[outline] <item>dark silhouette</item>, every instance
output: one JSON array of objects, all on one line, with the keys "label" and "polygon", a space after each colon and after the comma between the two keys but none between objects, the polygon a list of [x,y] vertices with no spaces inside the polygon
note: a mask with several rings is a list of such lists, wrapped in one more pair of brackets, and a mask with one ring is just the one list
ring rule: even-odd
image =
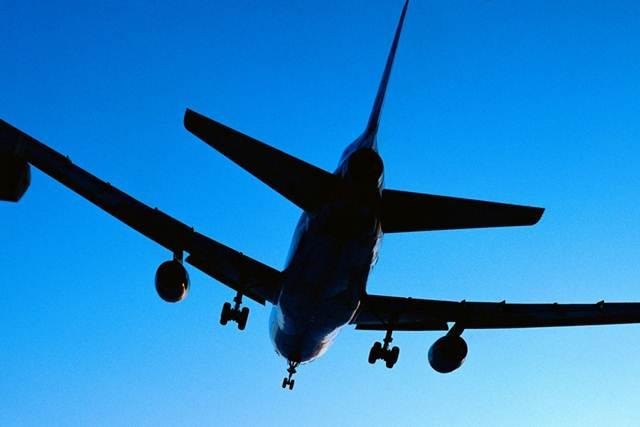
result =
[{"label": "dark silhouette", "polygon": [[296,228],[285,270],[278,271],[205,236],[156,209],[152,209],[75,165],[69,159],[0,119],[0,200],[18,201],[29,185],[31,164],[170,251],[173,257],[158,267],[155,282],[159,296],[170,303],[184,299],[190,286],[185,261],[238,292],[232,303],[224,303],[220,319],[222,326],[232,320],[242,331],[247,323],[249,309],[242,306],[244,296],[262,304],[273,304],[269,330],[276,349],[288,362],[287,374],[281,387],[292,389],[295,383],[293,377],[300,363],[314,360],[325,352],[342,327],[352,323],[357,329],[385,331],[384,341],[373,344],[368,361],[384,360],[387,367],[392,368],[398,360],[400,348],[391,346],[393,331],[449,330],[429,349],[429,362],[437,372],[450,372],[461,366],[467,354],[467,346],[461,335],[466,328],[509,328],[629,323],[640,322],[640,303],[554,304],[520,304],[440,301],[373,295],[366,293],[367,279],[377,257],[383,233],[430,230],[533,225],[540,219],[544,209],[539,208],[383,189],[383,163],[377,149],[377,130],[385,94],[407,8],[407,1],[403,9],[368,123],[363,134],[346,148],[334,173],[327,172],[192,111],[186,110],[184,124],[188,130],[301,208],[303,212]]}]

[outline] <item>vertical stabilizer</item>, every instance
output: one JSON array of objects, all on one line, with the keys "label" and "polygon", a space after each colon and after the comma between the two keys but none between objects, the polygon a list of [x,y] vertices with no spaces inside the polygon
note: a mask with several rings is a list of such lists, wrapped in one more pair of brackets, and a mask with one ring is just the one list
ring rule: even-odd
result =
[{"label": "vertical stabilizer", "polygon": [[376,139],[372,138],[377,133],[380,116],[389,79],[396,52],[406,13],[409,1],[407,0],[404,5],[401,14],[395,34],[379,86],[368,123],[363,136],[366,138],[368,137],[374,140]]}]

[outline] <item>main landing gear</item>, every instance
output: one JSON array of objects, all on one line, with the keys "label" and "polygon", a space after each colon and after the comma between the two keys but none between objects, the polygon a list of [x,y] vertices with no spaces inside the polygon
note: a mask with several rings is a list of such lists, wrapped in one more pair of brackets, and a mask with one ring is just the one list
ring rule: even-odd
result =
[{"label": "main landing gear", "polygon": [[389,350],[389,345],[392,341],[392,330],[387,330],[383,343],[375,342],[372,347],[369,354],[368,361],[371,364],[375,364],[377,360],[384,360],[387,368],[392,368],[398,360],[400,351],[399,347],[395,346]]},{"label": "main landing gear", "polygon": [[289,366],[287,370],[288,374],[288,377],[283,378],[282,387],[284,389],[289,388],[289,390],[292,390],[295,384],[295,380],[293,379],[293,375],[297,372],[296,369],[299,365],[299,362],[288,361]]},{"label": "main landing gear", "polygon": [[240,308],[242,304],[242,295],[239,291],[233,299],[234,304],[233,306],[228,302],[224,303],[221,314],[220,321],[220,325],[226,325],[230,321],[236,322],[239,330],[244,330],[246,326],[248,318],[249,312],[249,308],[247,307]]}]

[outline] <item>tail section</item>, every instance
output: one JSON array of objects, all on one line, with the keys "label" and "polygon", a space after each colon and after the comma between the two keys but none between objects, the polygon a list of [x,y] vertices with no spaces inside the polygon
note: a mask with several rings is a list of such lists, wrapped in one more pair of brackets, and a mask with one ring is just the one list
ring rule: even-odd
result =
[{"label": "tail section", "polygon": [[338,177],[321,169],[219,123],[187,108],[184,118],[184,125],[190,132],[259,179],[298,206],[308,212],[314,211],[327,202],[335,198],[340,186]]},{"label": "tail section", "polygon": [[383,190],[382,195],[382,230],[386,233],[459,229],[534,225],[539,221],[544,211],[543,208],[525,206],[426,194],[415,193],[393,190]]},{"label": "tail section", "polygon": [[[346,149],[340,161],[340,165],[336,176],[232,129],[191,110],[186,111],[184,119],[185,128],[209,145],[246,170],[307,212],[314,211],[329,201],[334,200],[340,193],[342,185],[339,171],[347,165],[346,161],[357,151],[364,149],[377,150],[376,136],[386,92],[409,2],[406,0],[402,10],[368,122],[363,134]],[[373,162],[372,171],[365,170],[367,176],[371,175],[380,180],[382,173],[382,164],[378,157],[379,164],[376,170],[377,163]],[[367,169],[366,165],[359,168]]]},{"label": "tail section", "polygon": [[373,142],[371,148],[376,149],[375,136],[377,133],[382,109],[387,88],[401,33],[409,1],[407,0],[404,5],[399,20],[395,34],[383,73],[374,102],[367,126],[363,135],[363,139],[369,139]]}]

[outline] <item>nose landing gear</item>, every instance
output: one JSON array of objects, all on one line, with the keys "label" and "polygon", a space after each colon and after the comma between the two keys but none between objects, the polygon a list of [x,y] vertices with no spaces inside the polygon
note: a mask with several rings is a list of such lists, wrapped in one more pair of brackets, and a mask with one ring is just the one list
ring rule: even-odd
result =
[{"label": "nose landing gear", "polygon": [[247,307],[240,308],[242,304],[242,295],[239,291],[233,299],[234,303],[233,308],[230,302],[224,303],[221,314],[220,320],[220,324],[224,326],[230,321],[236,322],[239,330],[244,330],[246,326],[248,318],[249,312],[249,308]]},{"label": "nose landing gear", "polygon": [[289,390],[292,390],[295,384],[295,380],[293,379],[293,375],[297,372],[296,369],[299,365],[299,362],[288,361],[289,366],[287,370],[288,374],[288,377],[283,378],[282,387],[284,389],[289,388]]},{"label": "nose landing gear", "polygon": [[387,368],[392,368],[398,360],[400,349],[396,346],[390,349],[389,344],[393,341],[392,336],[392,330],[387,330],[383,343],[377,342],[374,343],[369,353],[368,362],[371,364],[375,364],[377,360],[384,360]]}]

